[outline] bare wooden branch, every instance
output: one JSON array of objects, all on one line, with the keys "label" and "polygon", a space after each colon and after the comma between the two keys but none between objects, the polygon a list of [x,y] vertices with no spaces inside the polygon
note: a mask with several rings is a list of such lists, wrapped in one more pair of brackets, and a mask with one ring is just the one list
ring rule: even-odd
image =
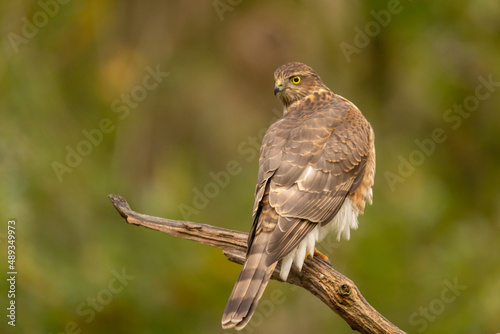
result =
[{"label": "bare wooden branch", "polygon": [[[312,258],[308,257],[305,262],[301,272],[292,267],[287,283],[296,285],[305,289],[314,295],[329,307],[349,324],[352,329],[362,333],[406,333],[389,321],[373,308],[365,299],[352,281],[331,267],[329,263],[317,257]],[[143,214],[132,211],[128,203],[123,197],[116,195],[109,195],[110,200],[116,209],[127,222],[134,225],[141,226],[160,231],[179,237],[222,249],[228,259],[236,263],[243,264],[246,254],[248,233],[198,223],[161,218]],[[279,265],[273,274],[272,279],[282,281],[279,277]]]}]

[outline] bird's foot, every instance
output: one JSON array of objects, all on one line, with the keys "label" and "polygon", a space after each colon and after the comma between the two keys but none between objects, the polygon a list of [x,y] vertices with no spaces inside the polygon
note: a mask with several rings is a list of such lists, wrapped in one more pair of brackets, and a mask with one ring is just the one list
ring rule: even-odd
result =
[{"label": "bird's foot", "polygon": [[315,248],[314,251],[314,256],[318,257],[322,259],[328,263],[331,264],[331,263],[328,257],[319,251]]},{"label": "bird's foot", "polygon": [[[319,251],[318,252],[317,248],[314,248],[314,252],[313,257],[315,256],[320,258],[322,259],[331,265],[331,263],[328,257]],[[305,258],[306,258],[311,254],[308,252],[306,252],[306,254]]]}]

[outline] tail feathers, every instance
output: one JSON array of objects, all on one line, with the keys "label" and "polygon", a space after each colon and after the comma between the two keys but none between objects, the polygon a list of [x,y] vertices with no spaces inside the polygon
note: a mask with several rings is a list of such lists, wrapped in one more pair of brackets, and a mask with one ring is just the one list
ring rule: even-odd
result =
[{"label": "tail feathers", "polygon": [[242,269],[226,306],[222,320],[222,325],[223,329],[235,327],[238,330],[242,329],[250,320],[274,270],[276,263],[266,267],[266,254],[265,249],[268,239],[267,235],[262,235],[254,241],[249,255]]}]

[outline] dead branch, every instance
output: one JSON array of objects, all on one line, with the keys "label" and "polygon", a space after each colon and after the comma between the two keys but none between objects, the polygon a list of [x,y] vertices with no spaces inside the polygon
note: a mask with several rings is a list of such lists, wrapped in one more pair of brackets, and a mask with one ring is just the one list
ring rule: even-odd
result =
[{"label": "dead branch", "polygon": [[[352,329],[362,333],[405,333],[385,318],[370,305],[361,294],[359,290],[351,280],[332,268],[330,264],[317,257],[312,258],[308,257],[305,262],[301,272],[292,267],[287,283],[296,285],[305,289],[314,295],[329,307],[349,324]],[[179,237],[222,249],[225,256],[231,261],[242,265],[246,254],[248,233],[246,233],[194,222],[174,220],[150,216],[132,211],[128,203],[123,197],[116,195],[109,195],[110,200],[118,212],[128,223],[164,232]],[[279,281],[279,265],[271,278]]]}]

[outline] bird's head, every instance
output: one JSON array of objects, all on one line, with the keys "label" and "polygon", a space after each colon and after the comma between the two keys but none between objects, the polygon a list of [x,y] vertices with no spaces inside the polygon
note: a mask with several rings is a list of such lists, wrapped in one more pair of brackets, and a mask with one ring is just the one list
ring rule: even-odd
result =
[{"label": "bird's head", "polygon": [[274,89],[274,93],[286,107],[299,100],[313,93],[323,89],[327,89],[315,71],[310,67],[302,63],[296,62],[292,62],[280,66],[274,73],[275,84]]}]

